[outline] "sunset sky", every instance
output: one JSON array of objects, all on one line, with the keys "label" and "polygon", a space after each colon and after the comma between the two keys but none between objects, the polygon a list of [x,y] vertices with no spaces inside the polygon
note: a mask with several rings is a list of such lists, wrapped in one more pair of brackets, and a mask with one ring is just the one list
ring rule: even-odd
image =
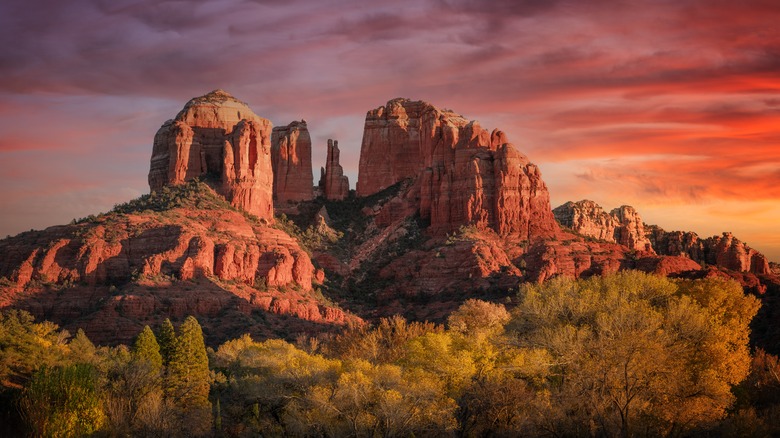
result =
[{"label": "sunset sky", "polygon": [[306,118],[314,143],[314,167],[324,165],[326,138],[339,139],[342,161],[354,189],[365,112],[397,96],[424,100],[507,132],[509,139],[539,167],[550,190],[553,208],[569,200],[592,199],[609,210],[625,203],[634,206],[646,221],[668,230],[692,230],[704,238],[727,230],[780,263],[780,1],[774,0],[565,0],[291,1],[3,0],[0,4],[0,200],[0,236],[65,223],[76,218],[109,210],[112,206],[148,192],[147,175],[154,133],[166,119],[173,118],[187,100],[217,88],[226,89],[276,126]]}]

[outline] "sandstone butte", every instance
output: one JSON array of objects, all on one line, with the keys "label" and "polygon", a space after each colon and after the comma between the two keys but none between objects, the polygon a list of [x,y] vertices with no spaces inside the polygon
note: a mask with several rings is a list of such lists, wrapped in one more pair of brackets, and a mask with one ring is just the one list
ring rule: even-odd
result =
[{"label": "sandstone butte", "polygon": [[312,200],[314,196],[313,189],[312,156],[312,144],[306,121],[292,121],[288,126],[274,127],[272,131],[271,142],[271,153],[273,176],[273,195],[274,201],[282,206],[293,203]]},{"label": "sandstone butte", "polygon": [[319,183],[320,189],[326,199],[331,200],[343,200],[347,198],[349,194],[349,184],[348,177],[343,174],[343,168],[340,164],[340,151],[338,147],[338,142],[328,138],[327,145],[327,156],[325,168],[321,168],[321,177]]},{"label": "sandstone butte", "polygon": [[206,177],[211,185],[234,206],[266,220],[273,220],[273,174],[270,154],[272,127],[271,122],[254,114],[248,106],[223,90],[215,90],[205,95],[191,99],[174,119],[166,121],[155,135],[148,179],[151,191],[158,190],[167,185],[175,185],[199,177]]},{"label": "sandstone butte", "polygon": [[482,229],[492,229],[502,236],[516,236],[525,240],[555,235],[558,229],[550,208],[549,195],[538,168],[516,149],[499,130],[488,131],[479,124],[449,110],[442,110],[428,103],[398,98],[367,113],[361,148],[357,189],[357,196],[368,196],[409,178],[416,180],[408,198],[413,205],[407,207],[418,210],[421,217],[430,221],[430,231],[436,235],[455,231],[465,225],[473,225]]},{"label": "sandstone butte", "polygon": [[[349,186],[340,164],[338,143],[329,141],[327,162],[320,183],[324,199],[311,199],[311,141],[306,124],[302,120],[277,129],[227,93],[218,90],[188,102],[176,118],[165,123],[155,137],[149,175],[152,199],[167,199],[196,185],[198,194],[184,203],[162,208],[153,204],[112,212],[87,221],[18,235],[0,242],[0,307],[21,307],[71,328],[82,325],[97,342],[126,341],[144,325],[169,316],[198,315],[214,342],[249,331],[261,337],[318,331],[343,324],[361,323],[360,319],[330,304],[319,291],[342,290],[360,298],[347,302],[358,314],[374,318],[399,313],[412,318],[442,320],[467,297],[506,297],[525,281],[542,281],[556,276],[585,277],[629,269],[681,277],[724,276],[736,278],[750,291],[780,293],[780,277],[771,270],[764,257],[729,234],[700,240],[694,233],[668,232],[644,224],[636,210],[626,205],[608,213],[595,203],[583,201],[551,209],[548,190],[537,167],[515,148],[500,130],[489,131],[455,113],[418,100],[395,99],[367,113],[360,157],[357,197],[334,205],[348,196]],[[324,237],[308,251],[273,221],[274,196],[280,209],[290,204],[296,220]],[[200,176],[213,190],[200,183],[185,183]],[[409,298],[426,300],[427,305],[410,304]]]}]

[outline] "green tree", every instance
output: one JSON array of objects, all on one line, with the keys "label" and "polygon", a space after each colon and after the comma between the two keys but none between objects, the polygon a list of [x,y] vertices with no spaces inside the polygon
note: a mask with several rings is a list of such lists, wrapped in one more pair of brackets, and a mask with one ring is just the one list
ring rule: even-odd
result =
[{"label": "green tree", "polygon": [[163,365],[168,365],[174,352],[176,343],[176,335],[173,324],[171,323],[170,319],[166,318],[161,325],[156,339],[158,343]]},{"label": "green tree", "polygon": [[76,364],[63,367],[48,368],[43,366],[36,372],[26,387],[19,401],[20,410],[33,436],[55,437],[87,436],[99,430],[105,422],[105,416],[98,390],[98,377],[95,367],[85,364]]},{"label": "green tree", "polygon": [[166,386],[166,394],[180,410],[181,422],[188,428],[187,433],[198,435],[206,432],[211,426],[211,406],[208,398],[210,386],[209,377],[210,373],[207,353],[201,327],[198,322],[193,316],[188,316],[180,327],[177,335],[174,349],[169,362]]},{"label": "green tree", "polygon": [[138,335],[133,345],[132,351],[133,357],[137,360],[143,360],[148,362],[155,370],[159,371],[162,367],[163,360],[160,351],[160,347],[154,334],[148,324]]},{"label": "green tree", "polygon": [[80,327],[75,335],[68,344],[69,352],[68,356],[71,362],[97,365],[99,358],[97,355],[97,349],[93,343],[88,338],[82,329]]},{"label": "green tree", "polygon": [[63,362],[68,351],[66,340],[70,335],[65,331],[61,331],[57,325],[47,321],[35,323],[33,316],[26,311],[12,309],[0,311],[0,386],[18,388],[25,384],[36,369],[43,365],[53,366]]}]

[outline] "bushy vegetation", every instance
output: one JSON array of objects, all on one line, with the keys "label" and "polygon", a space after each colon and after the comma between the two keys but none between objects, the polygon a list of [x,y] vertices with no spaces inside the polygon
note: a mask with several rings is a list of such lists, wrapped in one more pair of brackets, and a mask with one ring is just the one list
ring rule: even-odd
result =
[{"label": "bushy vegetation", "polygon": [[122,204],[115,205],[112,212],[126,214],[147,211],[160,212],[182,207],[202,209],[227,209],[236,210],[223,198],[215,193],[205,182],[195,179],[186,183],[175,186],[167,186]]},{"label": "bushy vegetation", "polygon": [[751,357],[747,347],[748,325],[758,308],[757,299],[744,295],[738,284],[721,280],[674,281],[633,271],[585,280],[556,279],[541,285],[526,285],[520,290],[519,305],[510,312],[501,305],[470,299],[449,317],[446,326],[407,321],[400,317],[381,320],[375,327],[354,327],[336,336],[299,340],[298,346],[276,339],[259,342],[245,335],[207,352],[198,322],[190,317],[176,330],[168,320],[155,333],[146,326],[131,347],[94,347],[82,332],[71,338],[50,323],[36,323],[25,312],[7,311],[0,320],[0,375],[4,398],[22,412],[24,431],[36,436],[122,435],[143,436],[592,436],[733,436],[735,431],[748,436],[769,436],[780,432],[772,419],[780,410],[779,359],[759,350]]}]

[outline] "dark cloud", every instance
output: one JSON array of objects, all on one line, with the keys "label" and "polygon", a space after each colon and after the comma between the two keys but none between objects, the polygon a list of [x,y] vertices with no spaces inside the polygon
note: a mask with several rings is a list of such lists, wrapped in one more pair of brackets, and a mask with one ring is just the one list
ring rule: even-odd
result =
[{"label": "dark cloud", "polygon": [[509,15],[528,16],[532,16],[554,10],[560,4],[564,2],[560,0],[453,0],[439,0],[438,3],[442,6],[452,11],[456,11],[461,13],[491,15],[498,17]]}]

